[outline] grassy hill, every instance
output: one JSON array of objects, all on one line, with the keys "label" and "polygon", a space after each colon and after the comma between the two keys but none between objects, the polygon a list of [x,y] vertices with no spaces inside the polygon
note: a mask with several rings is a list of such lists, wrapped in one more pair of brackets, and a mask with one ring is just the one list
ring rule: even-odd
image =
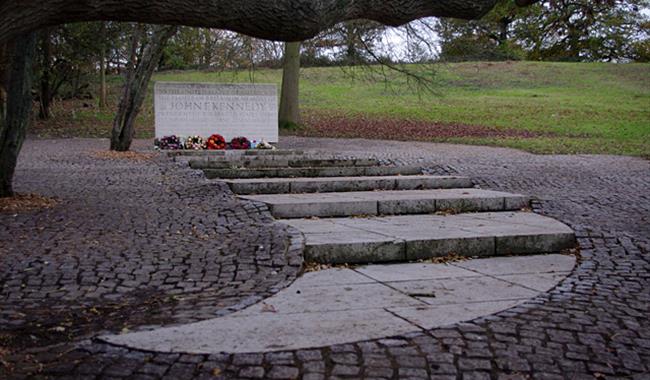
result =
[{"label": "grassy hill", "polygon": [[[363,69],[319,68],[303,69],[301,73],[301,106],[305,124],[304,128],[283,133],[313,136],[387,138],[406,140],[439,141],[514,147],[540,153],[605,153],[650,156],[650,64],[501,62],[497,63],[477,63],[439,64],[435,69],[433,93],[417,91],[402,77],[390,72],[386,81],[366,81]],[[112,116],[111,112],[101,112],[89,101],[60,102],[54,107],[55,118],[47,122],[37,122],[30,133],[41,136],[109,136]],[[254,72],[166,72],[155,75],[154,80],[168,81],[281,83],[280,70],[259,70]],[[138,137],[153,136],[153,109],[150,95],[138,123]],[[111,78],[111,95],[116,104],[121,78]]]}]

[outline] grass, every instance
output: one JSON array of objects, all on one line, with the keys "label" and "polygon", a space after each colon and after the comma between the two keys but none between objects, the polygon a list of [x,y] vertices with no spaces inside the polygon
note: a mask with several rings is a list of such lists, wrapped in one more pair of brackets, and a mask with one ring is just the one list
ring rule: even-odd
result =
[{"label": "grass", "polygon": [[[433,137],[427,135],[426,140],[512,147],[538,153],[592,153],[650,156],[650,64],[567,63],[509,62],[438,64],[435,71],[435,94],[416,91],[397,75],[389,74],[388,82],[362,80],[362,71],[336,68],[308,68],[301,71],[301,110],[306,115],[320,114],[335,115],[340,119],[353,118],[415,120],[441,124],[461,124],[496,129],[531,132],[528,137],[478,137],[465,135]],[[54,110],[56,116],[52,121],[35,123],[32,133],[42,136],[109,136],[112,117],[110,112],[98,110],[92,103],[84,107],[78,101],[57,103]],[[158,73],[153,79],[159,81],[281,83],[281,71],[261,69],[255,72],[203,72],[191,71]],[[150,95],[138,120],[137,137],[151,137],[153,133],[153,118],[152,101]],[[119,94],[120,78],[115,77],[110,80],[112,101],[116,104]],[[292,129],[283,133],[310,135],[311,128],[307,126],[301,130]],[[423,139],[416,136],[404,136],[399,139]]]}]

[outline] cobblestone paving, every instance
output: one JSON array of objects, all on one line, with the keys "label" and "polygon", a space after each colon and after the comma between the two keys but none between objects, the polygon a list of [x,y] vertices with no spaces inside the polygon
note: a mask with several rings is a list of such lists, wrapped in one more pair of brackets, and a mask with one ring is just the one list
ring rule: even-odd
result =
[{"label": "cobblestone paving", "polygon": [[[554,290],[516,308],[463,324],[384,339],[308,350],[263,354],[183,355],[140,352],[84,340],[75,345],[67,343],[30,350],[30,362],[41,366],[16,365],[10,376],[18,378],[31,371],[36,377],[113,378],[235,378],[310,379],[333,378],[538,379],[650,378],[650,181],[650,162],[635,158],[602,156],[536,156],[509,149],[402,142],[284,138],[283,145],[288,148],[318,149],[346,156],[374,156],[390,162],[439,165],[446,171],[471,176],[484,188],[525,193],[536,197],[535,210],[559,219],[576,229],[581,247],[581,262],[570,276]],[[96,218],[98,204],[114,204],[121,193],[130,195],[129,206],[140,210],[126,219],[104,207],[107,217],[100,221],[113,224],[112,217],[119,217],[120,225],[148,210],[148,217],[160,216],[151,205],[170,201],[167,218],[186,215],[174,208],[208,201],[224,213],[236,203],[225,192],[215,191],[207,198],[204,182],[161,162],[116,168],[107,162],[100,177],[82,172],[67,180],[74,168],[96,168],[99,164],[88,165],[81,155],[58,154],[59,160],[36,164],[46,142],[30,143],[26,151],[27,163],[22,162],[18,189],[50,195],[75,194],[77,199],[65,202],[56,217],[32,216],[5,226],[3,215],[2,242],[24,230],[37,235],[39,241],[15,254],[15,242],[10,245],[8,266],[2,261],[3,284],[10,278],[44,279],[33,289],[49,289],[45,279],[53,275],[44,263],[60,245],[70,244],[64,238],[48,252],[45,240],[59,235],[49,231],[51,223],[78,223],[67,236],[72,241],[83,240],[73,231],[90,224],[76,217]],[[273,231],[265,212],[252,210],[222,222],[231,232],[256,220],[259,226],[255,231]],[[7,286],[13,291],[2,290],[2,311],[8,304],[15,313],[41,303],[31,298],[19,299],[28,292],[15,284]],[[104,248],[102,259],[116,263],[114,269],[105,269],[106,274],[117,277],[128,256],[108,257],[107,252],[133,252]],[[75,255],[78,268],[104,268],[68,247],[56,256]],[[295,267],[287,272],[287,263],[300,261],[290,256],[273,270],[283,274],[276,287],[296,273]],[[179,312],[159,312],[172,322],[191,316],[190,308]],[[222,246],[244,246],[252,237],[236,235]],[[38,263],[40,275],[25,274],[25,261]],[[150,297],[134,297],[130,305],[137,309]],[[172,173],[160,186],[152,178],[161,173]],[[145,231],[160,239],[161,225],[154,221],[155,228]],[[50,289],[37,299],[62,297]],[[170,186],[181,201],[171,202],[175,197],[160,189]],[[221,285],[237,299],[237,286]],[[263,295],[263,279],[254,288]],[[69,167],[67,171],[52,171],[52,167]],[[120,237],[106,240],[119,246]],[[87,256],[96,249],[83,246]],[[9,356],[5,360],[15,364],[19,360]],[[253,254],[241,247],[238,254]],[[120,179],[132,186],[120,187]],[[144,323],[151,315],[139,315]],[[80,288],[79,277],[71,284]],[[159,174],[142,175],[150,170]],[[138,242],[137,235],[126,235]]]},{"label": "cobblestone paving", "polygon": [[[0,346],[9,349],[40,347],[93,335],[102,330],[119,331],[126,328],[195,321],[236,310],[266,297],[287,286],[297,275],[302,264],[301,237],[274,222],[266,209],[257,209],[253,204],[237,200],[224,186],[206,181],[198,174],[157,154],[129,159],[118,159],[97,155],[106,152],[107,141],[98,140],[28,141],[20,161],[15,190],[59,198],[60,204],[52,209],[14,215],[0,213]],[[139,148],[150,146],[140,141]]]}]

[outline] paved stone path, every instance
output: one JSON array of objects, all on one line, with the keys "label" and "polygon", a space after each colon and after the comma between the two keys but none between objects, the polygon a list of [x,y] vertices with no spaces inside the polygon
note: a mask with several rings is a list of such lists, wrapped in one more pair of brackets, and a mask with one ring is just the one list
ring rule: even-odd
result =
[{"label": "paved stone path", "polygon": [[[607,156],[538,156],[507,149],[420,143],[284,138],[285,147],[322,150],[343,156],[374,157],[391,164],[429,165],[433,174],[462,174],[479,180],[481,188],[534,195],[534,209],[567,223],[578,233],[582,259],[568,278],[551,291],[504,312],[457,325],[383,339],[304,350],[259,354],[167,354],[125,349],[81,338],[146,325],[200,320],[270,295],[296,277],[301,258],[290,251],[290,231],[271,223],[269,213],[237,200],[221,186],[207,183],[181,167],[161,159],[141,162],[96,159],[91,151],[104,150],[108,143],[86,140],[28,141],[19,166],[17,190],[59,197],[64,201],[56,208],[27,215],[0,215],[1,344],[3,348],[0,378],[18,378],[32,372],[44,377],[108,378],[334,378],[444,378],[453,379],[542,378],[547,379],[648,378],[650,358],[650,201],[647,190],[650,182],[650,162],[641,159]],[[192,233],[194,227],[212,232],[210,241],[183,241],[183,233]],[[103,277],[119,283],[108,287],[117,301],[96,294]],[[81,294],[64,303],[57,288],[66,283]],[[212,293],[192,289],[198,273]],[[153,272],[162,272],[170,286],[153,277]],[[167,235],[167,229],[181,231],[177,239]],[[206,221],[206,209],[215,212]],[[153,295],[166,295],[159,302]]]},{"label": "paved stone path", "polygon": [[[17,215],[0,213],[0,346],[9,350],[45,346],[95,335],[101,331],[117,331],[148,325],[192,322],[246,307],[288,286],[296,277],[302,264],[302,237],[273,222],[266,208],[259,209],[253,204],[240,202],[222,184],[209,182],[183,164],[173,164],[161,155],[128,159],[103,158],[109,142],[98,140],[56,140],[52,141],[28,141],[20,161],[16,181],[16,191],[37,193],[58,198],[61,203],[53,209]],[[149,143],[139,142],[137,148],[149,147]]]},{"label": "paved stone path", "polygon": [[330,269],[305,274],[289,287],[264,301],[228,316],[180,326],[127,334],[100,337],[105,341],[122,346],[149,351],[214,354],[223,352],[234,353],[260,353],[320,347],[405,334],[461,322],[508,309],[553,288],[573,269],[575,262],[574,256],[551,255],[493,258],[446,264],[411,263],[407,264],[372,265],[351,269]]}]

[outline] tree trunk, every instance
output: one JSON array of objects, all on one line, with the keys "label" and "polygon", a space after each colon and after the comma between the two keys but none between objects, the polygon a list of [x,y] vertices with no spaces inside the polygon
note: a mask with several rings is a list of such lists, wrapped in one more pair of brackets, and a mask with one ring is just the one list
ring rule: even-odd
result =
[{"label": "tree trunk", "polygon": [[121,101],[113,123],[110,149],[117,151],[128,151],[132,142],[135,130],[135,121],[144,100],[150,79],[161,58],[166,41],[173,36],[177,30],[177,26],[155,26],[151,40],[144,50],[141,58],[136,67],[129,70]]},{"label": "tree trunk", "polygon": [[39,119],[46,120],[50,118],[50,103],[52,98],[50,85],[51,83],[51,49],[50,30],[48,28],[42,30],[41,37],[42,60],[41,63],[42,71],[40,81]]},{"label": "tree trunk", "polygon": [[5,118],[0,120],[0,197],[13,196],[13,178],[17,161],[18,155],[22,147],[26,132],[26,128],[29,122],[32,105],[32,69],[35,52],[36,33],[29,33],[16,38],[11,60],[10,77],[8,88],[8,98]]},{"label": "tree trunk", "polygon": [[511,20],[505,17],[499,20],[499,36],[498,45],[501,46],[508,42],[508,32]]},{"label": "tree trunk", "polygon": [[[313,37],[320,31],[346,20],[363,19],[373,20],[387,25],[398,26],[419,18],[433,16],[472,19],[481,17],[494,7],[498,0],[335,0],[276,0],[272,1],[250,0],[206,0],[202,1],[170,0],[147,1],[137,0],[85,0],[32,0],[10,1],[0,1],[0,41],[5,41],[13,36],[48,26],[74,22],[107,20],[208,27],[226,29],[261,38],[288,41],[302,41]],[[524,4],[540,0],[519,0]]]},{"label": "tree trunk", "polygon": [[279,117],[279,123],[280,127],[289,127],[300,123],[299,94],[300,55],[301,42],[290,42],[285,44],[285,49],[283,67],[283,71]]},{"label": "tree trunk", "polygon": [[106,58],[107,52],[106,43],[106,24],[102,23],[100,32],[102,44],[99,60],[100,58],[100,79],[99,102],[99,108],[103,109],[107,107],[107,98],[106,75]]},{"label": "tree trunk", "polygon": [[357,51],[355,30],[353,24],[354,23],[349,22],[344,26],[345,40],[346,56],[346,60],[345,64],[352,66],[359,64],[358,59],[357,59],[359,55]]},{"label": "tree trunk", "polygon": [[8,54],[8,44],[4,43],[0,43],[0,125],[4,119],[5,115],[6,103],[7,98],[6,94],[8,86],[7,85],[9,77],[8,76],[9,59]]}]

